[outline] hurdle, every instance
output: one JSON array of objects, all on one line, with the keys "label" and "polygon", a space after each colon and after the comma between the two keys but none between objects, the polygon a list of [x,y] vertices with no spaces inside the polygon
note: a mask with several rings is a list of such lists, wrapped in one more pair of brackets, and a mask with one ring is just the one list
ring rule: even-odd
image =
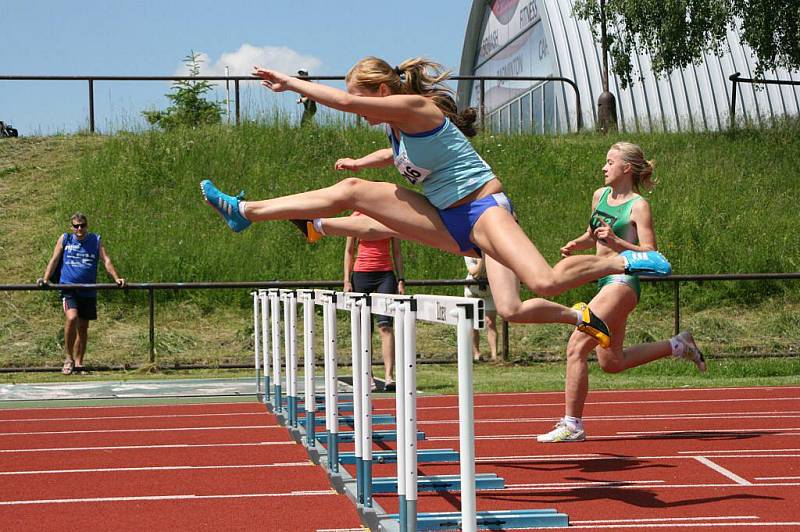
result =
[{"label": "hurdle", "polygon": [[[287,406],[292,414],[285,417],[292,425],[299,402],[295,383],[297,362],[294,319],[297,301],[302,301],[304,310],[305,425],[306,441],[310,452],[315,444],[314,434],[316,402],[314,391],[314,305],[321,304],[323,311],[323,336],[325,376],[325,433],[315,440],[327,442],[327,466],[330,473],[343,479],[350,478],[344,470],[339,471],[339,442],[355,441],[354,461],[356,465],[355,502],[364,511],[371,510],[377,515],[372,499],[372,493],[398,492],[399,514],[379,517],[382,529],[405,531],[455,529],[473,531],[479,529],[554,527],[568,526],[568,516],[551,509],[476,512],[476,489],[502,489],[503,481],[493,474],[475,475],[475,465],[471,341],[472,329],[483,329],[483,300],[446,296],[404,296],[380,294],[369,295],[318,290],[282,291],[270,290],[273,368],[276,409],[281,406],[280,361],[276,347],[279,341],[279,302],[284,304]],[[416,410],[416,321],[455,325],[457,333],[459,409],[459,474],[417,478],[418,460]],[[372,443],[380,438],[372,430],[371,397],[371,314],[392,315],[395,319],[396,389],[397,437],[397,478],[372,478]],[[351,440],[340,432],[336,310],[346,310],[350,313],[353,366],[354,431]],[[417,513],[417,489],[442,491],[461,490],[461,512]],[[262,325],[268,323],[263,309],[260,315]],[[266,331],[262,329],[261,338],[266,338]],[[262,343],[262,356],[266,350]]]}]

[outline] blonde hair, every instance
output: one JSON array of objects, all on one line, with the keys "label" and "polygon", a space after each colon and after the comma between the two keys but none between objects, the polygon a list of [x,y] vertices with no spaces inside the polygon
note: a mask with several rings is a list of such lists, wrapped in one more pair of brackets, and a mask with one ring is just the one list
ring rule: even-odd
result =
[{"label": "blonde hair", "polygon": [[631,166],[633,178],[633,186],[637,194],[641,188],[651,192],[659,181],[652,176],[654,168],[654,161],[645,159],[641,147],[635,144],[628,142],[617,142],[609,148],[620,153],[625,163],[630,164]]},{"label": "blonde hair", "polygon": [[379,58],[370,56],[360,60],[350,69],[345,78],[347,83],[351,83],[371,91],[377,91],[381,85],[386,85],[392,94],[416,94],[431,98],[440,110],[467,136],[474,136],[477,132],[474,124],[478,115],[474,108],[467,108],[459,113],[451,89],[443,84],[450,77],[450,71],[445,70],[442,65],[421,57],[406,60],[398,66],[393,68],[385,61]]}]

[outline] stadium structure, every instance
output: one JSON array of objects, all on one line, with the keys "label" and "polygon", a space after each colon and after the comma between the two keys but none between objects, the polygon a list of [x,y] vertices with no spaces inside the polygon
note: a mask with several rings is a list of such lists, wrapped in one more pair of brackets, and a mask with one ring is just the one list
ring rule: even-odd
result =
[{"label": "stadium structure", "polygon": [[[594,40],[589,24],[573,15],[573,0],[474,0],[469,15],[459,74],[465,76],[522,77],[563,77],[574,81],[579,88],[580,112],[583,128],[594,128],[597,121],[597,101],[602,89],[601,75],[602,65],[601,48]],[[615,95],[619,128],[624,131],[658,131],[719,130],[729,127],[733,85],[728,77],[738,72],[744,78],[754,78],[756,60],[752,52],[733,31],[728,31],[725,54],[719,57],[707,53],[702,62],[660,77],[654,76],[648,55],[640,53],[633,58],[635,83],[624,89],[613,72],[609,72],[609,90]],[[578,124],[578,106],[575,90],[567,83],[559,81],[504,81],[488,80],[483,83],[486,125],[494,132],[561,133],[575,131]],[[759,123],[780,117],[798,115],[800,111],[800,85],[758,85],[737,83],[735,120]],[[459,104],[479,107],[481,95],[479,81],[461,80],[458,85]],[[773,69],[764,75],[765,79],[800,81],[800,72]]]}]

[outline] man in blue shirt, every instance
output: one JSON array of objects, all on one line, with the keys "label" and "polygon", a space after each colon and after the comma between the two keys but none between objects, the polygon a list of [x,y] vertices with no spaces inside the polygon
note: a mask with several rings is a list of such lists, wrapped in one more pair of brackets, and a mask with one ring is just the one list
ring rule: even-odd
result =
[{"label": "man in blue shirt", "polygon": [[[65,233],[58,238],[51,258],[46,267],[43,278],[36,280],[40,286],[46,284],[61,261],[59,284],[92,284],[96,283],[98,261],[101,261],[118,286],[125,287],[126,281],[118,275],[102,243],[99,235],[87,231],[87,217],[81,213],[76,213],[71,216],[72,233]],[[64,329],[66,358],[61,372],[67,374],[83,371],[83,360],[88,338],[88,321],[96,319],[96,290],[88,290],[65,290],[61,292],[66,320]]]}]

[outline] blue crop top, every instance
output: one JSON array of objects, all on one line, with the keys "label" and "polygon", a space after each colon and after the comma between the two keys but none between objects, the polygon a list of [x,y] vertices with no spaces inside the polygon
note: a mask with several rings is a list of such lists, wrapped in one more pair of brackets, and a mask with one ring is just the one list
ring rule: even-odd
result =
[{"label": "blue crop top", "polygon": [[398,141],[389,125],[385,127],[392,146],[395,165],[402,175],[413,185],[421,184],[425,196],[437,208],[444,209],[470,194],[495,177],[489,165],[480,157],[464,134],[446,117],[442,125],[430,131],[412,134],[401,132]]}]

